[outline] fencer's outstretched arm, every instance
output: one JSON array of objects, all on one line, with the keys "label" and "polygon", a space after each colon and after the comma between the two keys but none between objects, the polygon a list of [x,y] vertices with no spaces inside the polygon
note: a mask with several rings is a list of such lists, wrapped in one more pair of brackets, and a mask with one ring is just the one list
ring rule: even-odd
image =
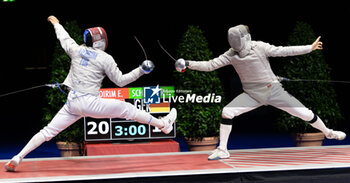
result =
[{"label": "fencer's outstretched arm", "polygon": [[192,70],[202,71],[209,72],[215,70],[224,66],[232,64],[231,63],[231,61],[230,56],[231,58],[234,54],[233,50],[231,49],[226,52],[218,57],[208,61],[192,61],[188,60],[185,62],[188,62],[186,67]]},{"label": "fencer's outstretched arm", "polygon": [[71,52],[72,53],[74,48],[78,48],[79,46],[75,41],[75,40],[70,37],[68,33],[61,24],[60,24],[58,19],[54,16],[50,16],[49,15],[48,20],[54,27],[56,34],[58,40],[59,40],[62,47],[69,56],[71,56]]},{"label": "fencer's outstretched arm", "polygon": [[107,59],[104,70],[109,79],[113,81],[114,83],[120,87],[122,87],[130,83],[135,81],[144,74],[148,74],[153,71],[154,67],[155,67],[152,61],[148,60],[143,61],[141,65],[130,72],[126,74],[123,74],[118,68],[116,63],[112,57],[111,56]]},{"label": "fencer's outstretched arm", "polygon": [[269,43],[259,42],[258,46],[259,45],[263,45],[265,52],[268,57],[278,57],[293,56],[306,54],[318,49],[322,49],[322,43],[320,40],[321,37],[319,36],[315,41],[315,42],[310,45],[300,46],[278,46],[278,47],[268,44]]},{"label": "fencer's outstretched arm", "polygon": [[123,74],[117,66],[117,65],[113,58],[110,56],[107,60],[106,58],[106,63],[104,66],[104,70],[108,78],[117,85],[117,86],[122,87],[126,85],[135,81],[144,74],[144,72],[141,67],[138,67],[126,74]]}]

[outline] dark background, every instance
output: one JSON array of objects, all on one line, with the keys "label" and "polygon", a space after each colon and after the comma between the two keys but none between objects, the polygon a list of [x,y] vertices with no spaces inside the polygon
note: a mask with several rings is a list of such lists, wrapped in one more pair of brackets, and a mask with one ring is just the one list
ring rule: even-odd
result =
[{"label": "dark background", "polygon": [[[172,75],[174,70],[173,61],[168,58],[157,45],[157,39],[175,56],[175,50],[181,36],[191,24],[200,26],[209,42],[209,46],[215,57],[226,51],[229,47],[226,34],[229,28],[238,24],[244,24],[249,25],[253,40],[261,40],[276,45],[284,45],[297,20],[310,23],[316,34],[322,36],[324,47],[323,52],[329,65],[332,69],[332,79],[350,81],[348,69],[349,19],[350,7],[345,3],[333,3],[329,1],[317,2],[309,2],[285,1],[278,3],[258,3],[250,1],[161,1],[157,2],[151,1],[67,1],[63,0],[55,1],[39,1],[17,0],[11,3],[0,2],[0,59],[1,65],[0,80],[1,85],[0,94],[47,83],[50,75],[49,65],[51,61],[54,47],[57,42],[53,27],[47,20],[48,15],[55,15],[63,25],[66,21],[77,20],[82,29],[97,26],[103,26],[107,32],[109,40],[109,46],[106,51],[113,56],[121,70],[126,73],[138,66],[144,59],[143,53],[133,37],[135,34],[145,47],[149,59],[155,63],[156,68],[150,75],[146,75],[128,86],[165,85],[173,85]],[[0,126],[2,138],[28,138],[42,128],[42,107],[47,104],[44,97],[46,88],[42,88],[0,98]],[[253,112],[244,114],[241,120],[235,126],[234,131],[273,131],[273,120],[278,114],[277,110],[270,107],[263,107]],[[223,83],[228,102],[242,92],[238,76],[231,66],[219,69],[219,76]],[[349,133],[349,120],[348,105],[350,88],[348,84],[334,84],[343,116],[342,127]],[[273,59],[271,63],[274,70],[278,69],[280,65],[279,59]],[[103,83],[107,87],[115,87],[108,80]]]}]

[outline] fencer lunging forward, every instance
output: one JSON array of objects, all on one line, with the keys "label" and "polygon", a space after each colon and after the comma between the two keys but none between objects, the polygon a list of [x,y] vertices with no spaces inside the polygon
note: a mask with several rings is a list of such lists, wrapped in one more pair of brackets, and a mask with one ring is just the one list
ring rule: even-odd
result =
[{"label": "fencer lunging forward", "polygon": [[223,108],[222,113],[222,121],[220,127],[220,143],[218,147],[207,159],[214,160],[230,157],[229,153],[227,149],[227,143],[232,127],[232,119],[236,116],[254,109],[263,105],[271,105],[287,112],[292,115],[300,118],[308,122],[313,127],[323,132],[327,138],[332,139],[343,140],[347,134],[340,131],[334,131],[326,127],[322,120],[315,114],[287,92],[283,88],[278,79],[271,69],[268,57],[292,56],[306,54],[318,49],[322,49],[322,43],[319,36],[313,44],[304,46],[297,46],[277,47],[261,41],[252,41],[248,26],[243,25],[239,25],[228,29],[228,41],[231,47],[228,51],[218,57],[208,61],[191,61],[182,59],[178,59],[176,63],[177,70],[188,68],[194,70],[209,72],[227,65],[233,65],[240,78],[244,92],[239,95]]},{"label": "fencer lunging forward", "polygon": [[177,115],[176,109],[172,109],[170,113],[163,118],[158,119],[143,111],[139,110],[133,105],[129,103],[121,101],[108,99],[103,99],[99,97],[99,90],[103,79],[107,75],[109,79],[119,86],[124,86],[138,79],[139,77],[152,71],[154,67],[153,63],[148,60],[144,61],[141,66],[126,74],[122,74],[113,58],[104,51],[108,44],[107,34],[102,27],[97,27],[86,29],[84,33],[84,39],[85,45],[78,45],[69,35],[56,17],[50,16],[48,20],[54,27],[57,37],[62,47],[71,59],[71,66],[68,75],[63,83],[70,88],[66,103],[47,126],[34,135],[21,152],[12,158],[5,166],[6,171],[15,171],[15,169],[26,155],[44,142],[50,140],[63,130],[84,116],[88,116],[96,118],[122,118],[131,119],[141,123],[148,124],[157,127],[167,134],[173,130],[173,124],[176,119]]}]

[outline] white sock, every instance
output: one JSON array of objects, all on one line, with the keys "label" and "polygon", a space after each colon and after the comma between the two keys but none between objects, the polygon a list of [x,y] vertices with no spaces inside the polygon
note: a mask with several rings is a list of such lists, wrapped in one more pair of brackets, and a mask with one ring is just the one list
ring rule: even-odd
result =
[{"label": "white sock", "polygon": [[317,118],[316,122],[310,124],[311,126],[321,131],[326,135],[329,133],[330,129],[326,127],[322,120],[318,117]]},{"label": "white sock", "polygon": [[225,150],[227,150],[227,145],[230,133],[232,129],[232,125],[220,124],[220,143],[219,148]]},{"label": "white sock", "polygon": [[165,125],[163,121],[157,118],[156,118],[150,114],[146,112],[141,110],[137,110],[136,113],[135,118],[134,120],[141,123],[145,124],[149,124],[156,127],[160,129],[164,127],[164,125]]},{"label": "white sock", "polygon": [[39,146],[46,141],[44,135],[40,132],[38,132],[38,133],[34,135],[31,139],[22,150],[17,156],[21,156],[19,157],[23,158],[28,154]]}]

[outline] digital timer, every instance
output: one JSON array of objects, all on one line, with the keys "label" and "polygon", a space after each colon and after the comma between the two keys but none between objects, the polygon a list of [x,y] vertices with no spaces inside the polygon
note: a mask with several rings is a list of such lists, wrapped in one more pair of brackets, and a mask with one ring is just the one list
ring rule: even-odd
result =
[{"label": "digital timer", "polygon": [[137,122],[129,121],[125,121],[121,123],[112,123],[112,138],[133,138],[148,137],[149,135],[149,129],[148,125],[144,124],[141,124]]},{"label": "digital timer", "polygon": [[[122,127],[124,126],[116,125],[118,126],[115,126],[116,133],[115,131],[114,135],[117,136],[127,135],[130,134],[132,136],[141,135],[141,136],[146,134],[146,129],[145,125],[139,125],[137,128],[136,125],[132,125],[127,128],[128,127],[124,128]],[[123,129],[125,130],[123,134]]]}]

